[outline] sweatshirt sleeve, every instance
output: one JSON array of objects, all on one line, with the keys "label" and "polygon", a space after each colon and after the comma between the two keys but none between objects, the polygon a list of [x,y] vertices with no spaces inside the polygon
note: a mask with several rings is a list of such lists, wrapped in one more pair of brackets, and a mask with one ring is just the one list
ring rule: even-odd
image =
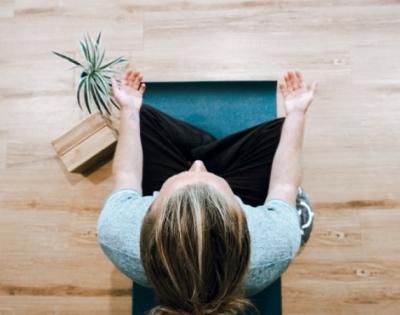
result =
[{"label": "sweatshirt sleeve", "polygon": [[273,221],[274,225],[274,229],[276,233],[283,241],[283,242],[287,247],[287,255],[292,259],[295,257],[300,247],[301,239],[300,218],[296,208],[291,205],[287,202],[283,200],[277,199],[267,200],[263,206],[269,215],[269,220]]},{"label": "sweatshirt sleeve", "polygon": [[275,199],[267,200],[265,204],[252,208],[247,211],[249,229],[252,240],[250,270],[246,284],[246,294],[251,295],[258,293],[267,287],[278,278],[287,268],[298,252],[300,247],[301,239],[300,219],[296,208],[283,200]]},{"label": "sweatshirt sleeve", "polygon": [[128,188],[124,188],[113,192],[107,197],[103,204],[100,215],[97,222],[97,238],[102,249],[105,254],[120,271],[133,280],[141,285],[148,287],[150,286],[146,277],[140,258],[140,232],[143,218],[147,210],[147,206],[146,197],[142,197],[138,191]]}]

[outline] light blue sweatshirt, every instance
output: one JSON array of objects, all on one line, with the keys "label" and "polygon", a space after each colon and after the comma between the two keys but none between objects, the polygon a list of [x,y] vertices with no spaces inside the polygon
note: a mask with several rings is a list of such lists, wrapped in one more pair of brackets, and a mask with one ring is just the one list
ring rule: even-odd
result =
[{"label": "light blue sweatshirt", "polygon": [[[250,269],[246,282],[245,289],[246,295],[251,296],[261,291],[277,279],[287,268],[298,252],[301,240],[301,234],[299,216],[296,209],[285,201],[276,199],[268,200],[265,204],[255,207],[243,203],[239,196],[235,195],[246,215],[251,242]],[[104,202],[97,224],[97,234],[98,240],[104,252],[120,271],[137,283],[146,287],[150,287],[150,283],[146,277],[140,257],[140,233],[143,219],[150,205],[159,192],[155,190],[151,196],[141,196],[136,190],[125,188],[110,193]]]}]

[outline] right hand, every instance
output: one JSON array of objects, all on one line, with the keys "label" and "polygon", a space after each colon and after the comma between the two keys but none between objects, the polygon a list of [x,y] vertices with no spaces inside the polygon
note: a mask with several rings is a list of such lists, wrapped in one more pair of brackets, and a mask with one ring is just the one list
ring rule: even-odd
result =
[{"label": "right hand", "polygon": [[113,77],[111,80],[112,84],[112,94],[117,101],[121,109],[125,109],[130,110],[134,109],[139,111],[141,107],[142,103],[143,95],[145,91],[146,85],[142,81],[143,77],[140,72],[133,70],[128,69],[125,74],[124,78],[121,83],[119,88],[116,81]]},{"label": "right hand", "polygon": [[317,85],[317,82],[315,81],[310,85],[305,83],[300,72],[296,70],[294,73],[289,71],[284,77],[284,82],[279,84],[279,89],[283,97],[286,113],[287,114],[294,112],[298,112],[305,113],[312,102]]}]

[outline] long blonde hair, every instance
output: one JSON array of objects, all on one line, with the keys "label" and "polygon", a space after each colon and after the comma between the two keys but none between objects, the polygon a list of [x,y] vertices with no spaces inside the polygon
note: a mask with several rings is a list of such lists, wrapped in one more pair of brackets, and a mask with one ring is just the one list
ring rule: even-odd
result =
[{"label": "long blonde hair", "polygon": [[244,285],[245,277],[248,271],[250,255],[250,237],[244,212],[239,206],[230,206],[223,195],[213,187],[204,183],[198,183],[185,186],[177,190],[156,210],[152,204],[144,218],[141,233],[140,246],[141,258],[145,272],[155,292],[159,305],[152,309],[149,314],[154,315],[197,314],[202,315],[233,314],[244,313],[248,307],[256,308],[244,294]]}]

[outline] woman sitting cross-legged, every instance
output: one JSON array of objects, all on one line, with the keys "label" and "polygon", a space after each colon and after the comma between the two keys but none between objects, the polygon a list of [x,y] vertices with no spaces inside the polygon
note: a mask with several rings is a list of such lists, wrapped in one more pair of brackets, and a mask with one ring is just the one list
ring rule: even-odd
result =
[{"label": "woman sitting cross-legged", "polygon": [[140,72],[128,70],[120,86],[113,80],[113,93],[121,108],[121,123],[119,129],[119,138],[113,162],[114,189],[105,200],[97,225],[98,239],[103,250],[117,268],[140,285],[154,289],[158,304],[149,314],[238,314],[252,306],[248,297],[262,291],[285,271],[298,252],[301,245],[307,241],[311,231],[312,213],[307,195],[301,189],[301,152],[307,110],[312,102],[316,84],[307,85],[299,72],[288,72],[279,88],[284,101],[287,116],[269,121],[219,139],[204,130],[172,117],[149,105],[141,104],[145,86]]}]

